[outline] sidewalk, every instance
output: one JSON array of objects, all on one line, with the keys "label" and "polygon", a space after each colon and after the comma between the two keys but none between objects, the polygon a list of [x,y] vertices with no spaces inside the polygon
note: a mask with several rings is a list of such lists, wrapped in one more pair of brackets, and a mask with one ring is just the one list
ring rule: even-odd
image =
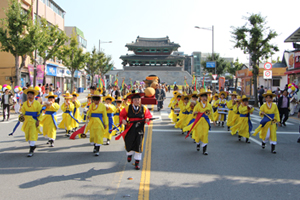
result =
[{"label": "sidewalk", "polygon": [[[81,103],[85,102],[89,93],[89,90],[85,90],[83,93],[79,93],[79,97],[77,98]],[[14,119],[18,118],[19,114],[16,114],[14,109],[11,109],[10,114],[10,119]],[[3,109],[1,106],[0,113],[0,122],[3,118]],[[61,106],[64,102],[64,100],[61,94],[60,99],[60,104]]]}]

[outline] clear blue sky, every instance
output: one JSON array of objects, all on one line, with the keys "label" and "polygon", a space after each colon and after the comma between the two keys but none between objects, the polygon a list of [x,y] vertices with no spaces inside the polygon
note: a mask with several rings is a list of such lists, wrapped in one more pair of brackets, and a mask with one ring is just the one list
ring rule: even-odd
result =
[{"label": "clear blue sky", "polygon": [[267,17],[268,25],[271,29],[275,30],[279,35],[273,42],[279,46],[280,52],[273,57],[274,60],[277,56],[282,57],[284,50],[293,49],[290,43],[285,44],[284,40],[297,29],[300,25],[298,21],[299,18],[297,10],[300,6],[300,0],[273,1],[267,0],[254,0],[250,1],[232,0],[223,1],[223,0],[208,1],[194,0],[97,0],[56,0],[54,1],[66,11],[65,22],[65,26],[76,26],[83,31],[88,43],[88,52],[95,46],[98,48],[99,39],[103,41],[114,41],[110,44],[101,44],[101,48],[107,54],[112,56],[115,67],[122,68],[120,56],[129,53],[125,47],[125,44],[135,40],[137,36],[146,37],[162,37],[169,36],[170,40],[181,45],[180,51],[190,54],[194,51],[208,52],[212,52],[212,37],[211,31],[194,29],[194,26],[208,27],[215,26],[215,52],[219,53],[223,56],[237,58],[243,62],[248,62],[247,57],[238,49],[233,49],[233,44],[231,41],[231,26],[242,26],[246,22],[242,17],[247,15],[247,13],[259,13]]}]

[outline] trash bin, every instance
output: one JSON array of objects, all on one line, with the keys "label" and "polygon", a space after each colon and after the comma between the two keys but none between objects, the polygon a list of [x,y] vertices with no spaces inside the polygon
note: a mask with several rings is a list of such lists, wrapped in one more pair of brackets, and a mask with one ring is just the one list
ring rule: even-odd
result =
[{"label": "trash bin", "polygon": [[81,93],[81,88],[79,86],[77,89],[77,93]]}]

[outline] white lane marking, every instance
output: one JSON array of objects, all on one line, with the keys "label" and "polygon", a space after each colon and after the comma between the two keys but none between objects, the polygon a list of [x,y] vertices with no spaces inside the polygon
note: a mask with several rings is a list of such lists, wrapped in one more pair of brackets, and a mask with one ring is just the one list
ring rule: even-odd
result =
[{"label": "white lane marking", "polygon": [[249,139],[260,146],[261,146],[261,142],[260,142],[257,140],[251,137],[249,137]]}]

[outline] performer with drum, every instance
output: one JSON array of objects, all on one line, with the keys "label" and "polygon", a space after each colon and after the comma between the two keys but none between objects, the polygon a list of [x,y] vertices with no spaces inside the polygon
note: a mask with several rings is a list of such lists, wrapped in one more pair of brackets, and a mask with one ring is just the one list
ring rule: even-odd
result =
[{"label": "performer with drum", "polygon": [[219,99],[214,103],[214,107],[218,107],[217,111],[214,114],[214,121],[218,121],[218,125],[220,126],[222,121],[222,128],[224,125],[225,120],[226,122],[227,111],[228,109],[226,108],[227,104],[227,102],[225,98],[227,97],[227,93],[224,91],[223,91],[219,93]]}]

